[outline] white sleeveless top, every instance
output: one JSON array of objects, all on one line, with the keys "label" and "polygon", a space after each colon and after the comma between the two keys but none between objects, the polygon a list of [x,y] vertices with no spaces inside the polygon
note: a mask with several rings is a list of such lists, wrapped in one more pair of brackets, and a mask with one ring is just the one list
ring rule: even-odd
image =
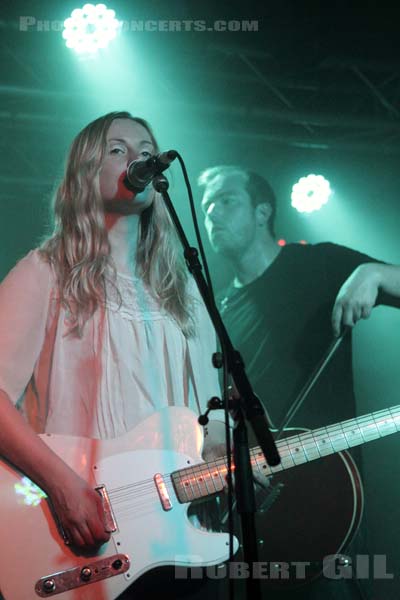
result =
[{"label": "white sleeveless top", "polygon": [[18,263],[0,286],[0,386],[20,408],[37,433],[45,432],[99,438],[116,437],[129,430],[153,412],[170,405],[186,406],[198,413],[203,411],[209,397],[219,394],[217,373],[210,361],[215,348],[215,335],[207,313],[194,283],[190,287],[193,298],[196,336],[186,339],[174,319],[159,307],[140,279],[118,274],[116,284],[119,294],[112,284],[107,284],[105,306],[100,307],[85,325],[82,338],[69,335],[68,315],[58,301],[55,276],[51,268],[35,249]]}]

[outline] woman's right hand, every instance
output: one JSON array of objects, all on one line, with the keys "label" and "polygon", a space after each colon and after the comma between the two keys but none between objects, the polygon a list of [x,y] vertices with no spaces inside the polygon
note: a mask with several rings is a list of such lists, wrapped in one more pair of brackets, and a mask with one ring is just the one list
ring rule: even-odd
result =
[{"label": "woman's right hand", "polygon": [[92,549],[98,547],[109,540],[110,534],[105,529],[105,518],[102,499],[100,495],[75,473],[72,471],[59,482],[55,481],[49,493],[50,500],[64,534],[66,543],[81,549]]},{"label": "woman's right hand", "polygon": [[105,529],[105,518],[101,496],[70,468],[35,432],[16,409],[5,392],[0,389],[0,454],[21,471],[47,493],[62,529],[72,545],[82,549],[92,549],[99,546],[110,539],[110,535]]}]

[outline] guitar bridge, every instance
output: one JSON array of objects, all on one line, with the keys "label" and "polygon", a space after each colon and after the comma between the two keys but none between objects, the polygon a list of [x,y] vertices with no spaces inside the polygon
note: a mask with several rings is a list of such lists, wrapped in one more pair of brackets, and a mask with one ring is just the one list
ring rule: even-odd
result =
[{"label": "guitar bridge", "polygon": [[113,533],[117,530],[117,526],[114,515],[112,509],[111,504],[108,493],[104,484],[99,486],[95,487],[95,489],[100,495],[102,499],[103,503],[103,507],[105,518],[105,530],[109,533]]}]

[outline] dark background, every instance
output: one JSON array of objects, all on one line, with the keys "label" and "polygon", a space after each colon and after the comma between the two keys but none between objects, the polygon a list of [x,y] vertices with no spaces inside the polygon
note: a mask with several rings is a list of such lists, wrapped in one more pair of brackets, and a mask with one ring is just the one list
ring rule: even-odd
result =
[{"label": "dark background", "polygon": [[[262,6],[252,2],[116,1],[108,4],[123,20],[202,20],[212,27],[214,20],[257,20],[258,32],[153,32],[127,31],[97,59],[82,60],[65,47],[59,31],[51,31],[78,6],[72,2],[11,2],[3,0],[0,8],[1,96],[0,117],[2,157],[0,165],[0,225],[1,245],[0,276],[4,276],[19,257],[35,246],[50,226],[49,207],[52,190],[62,171],[64,156],[74,135],[90,120],[110,110],[128,110],[149,120],[163,149],[177,148],[185,158],[197,200],[196,178],[202,169],[218,163],[239,164],[253,168],[268,177],[279,198],[277,233],[281,239],[314,242],[329,240],[348,245],[387,261],[400,263],[399,225],[400,79],[397,2],[323,2],[278,0]],[[400,553],[398,546],[400,491],[398,468],[399,438],[392,436],[364,446],[366,497],[371,542],[374,553],[386,555],[394,580],[376,580],[374,600],[388,600],[400,597]],[[400,316],[394,309],[378,308],[369,321],[357,325],[355,337],[355,374],[359,415],[397,404],[400,384]],[[317,214],[301,215],[290,206],[290,189],[300,176],[319,172],[330,180],[335,193],[330,203]],[[172,195],[191,236],[190,218],[180,173],[175,165],[172,170]],[[217,289],[229,279],[229,266],[217,262],[206,245]],[[33,16],[37,23],[27,31],[21,31],[22,16]]]}]

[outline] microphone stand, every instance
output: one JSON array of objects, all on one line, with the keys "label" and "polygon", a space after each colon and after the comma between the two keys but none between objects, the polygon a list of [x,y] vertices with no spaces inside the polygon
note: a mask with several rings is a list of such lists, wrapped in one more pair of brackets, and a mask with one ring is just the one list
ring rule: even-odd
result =
[{"label": "microphone stand", "polygon": [[[239,399],[234,399],[232,413],[234,420],[233,442],[234,446],[235,488],[237,499],[237,506],[241,521],[244,562],[251,570],[253,563],[258,562],[257,540],[255,528],[254,515],[256,508],[250,455],[245,420],[250,425],[267,461],[270,466],[277,466],[281,461],[272,435],[269,426],[265,412],[258,398],[253,391],[244,369],[244,364],[240,355],[234,348],[215,304],[209,292],[208,286],[202,271],[197,249],[190,246],[168,193],[169,183],[165,176],[161,174],[153,178],[153,187],[161,194],[176,229],[184,250],[184,256],[189,269],[193,276],[220,341],[222,351],[226,358],[228,370],[232,377],[239,394]],[[261,599],[260,579],[254,579],[251,573],[246,580],[246,585],[248,597],[255,600]]]}]

